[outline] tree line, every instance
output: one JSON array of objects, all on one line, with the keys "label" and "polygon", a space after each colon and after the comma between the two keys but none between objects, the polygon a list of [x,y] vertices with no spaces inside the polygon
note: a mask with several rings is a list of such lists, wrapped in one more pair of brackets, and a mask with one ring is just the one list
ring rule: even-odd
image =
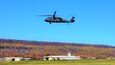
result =
[{"label": "tree line", "polygon": [[77,56],[81,56],[83,58],[93,57],[100,58],[109,58],[107,57],[115,58],[115,48],[114,46],[100,45],[82,44],[84,43],[80,44],[81,43],[69,43],[53,42],[48,42],[44,41],[46,42],[40,41],[34,41],[18,40],[4,39],[0,39],[0,57],[9,57],[7,56],[13,57],[11,56],[20,57],[29,57],[33,59],[43,59],[44,56],[49,55],[67,55],[68,51],[69,52],[73,53],[71,54]]}]

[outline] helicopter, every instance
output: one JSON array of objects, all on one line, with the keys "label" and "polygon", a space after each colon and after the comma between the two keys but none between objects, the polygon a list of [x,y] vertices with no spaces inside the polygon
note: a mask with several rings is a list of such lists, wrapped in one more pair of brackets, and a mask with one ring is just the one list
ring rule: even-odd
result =
[{"label": "helicopter", "polygon": [[44,16],[50,16],[48,17],[43,21],[48,22],[50,23],[48,24],[55,23],[71,23],[75,22],[75,17],[73,15],[72,18],[70,20],[66,20],[60,17],[56,16],[56,10],[53,15],[41,15]]}]

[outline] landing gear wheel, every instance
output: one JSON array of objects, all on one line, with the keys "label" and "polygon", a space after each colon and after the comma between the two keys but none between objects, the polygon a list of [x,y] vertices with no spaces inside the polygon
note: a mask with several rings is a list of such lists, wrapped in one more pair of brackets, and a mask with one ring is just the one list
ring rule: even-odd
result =
[{"label": "landing gear wheel", "polygon": [[51,24],[51,22],[48,23]]}]

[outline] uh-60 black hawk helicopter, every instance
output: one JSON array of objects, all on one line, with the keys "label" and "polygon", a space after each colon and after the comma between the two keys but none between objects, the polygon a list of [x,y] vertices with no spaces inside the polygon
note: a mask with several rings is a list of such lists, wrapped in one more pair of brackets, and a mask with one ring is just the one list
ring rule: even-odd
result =
[{"label": "uh-60 black hawk helicopter", "polygon": [[43,21],[49,22],[50,24],[53,23],[71,23],[75,22],[75,17],[73,15],[72,18],[70,20],[66,20],[61,18],[61,17],[56,16],[56,10],[53,15],[39,15],[42,16],[50,16],[48,17]]}]

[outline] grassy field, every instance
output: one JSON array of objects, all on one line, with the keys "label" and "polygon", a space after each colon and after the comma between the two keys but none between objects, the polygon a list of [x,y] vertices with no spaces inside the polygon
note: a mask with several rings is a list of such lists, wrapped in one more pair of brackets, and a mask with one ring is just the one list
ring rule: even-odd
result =
[{"label": "grassy field", "polygon": [[37,60],[39,61],[23,61],[15,62],[17,61],[11,62],[0,62],[0,65],[115,65],[115,60],[83,60],[69,61],[41,61]]}]

